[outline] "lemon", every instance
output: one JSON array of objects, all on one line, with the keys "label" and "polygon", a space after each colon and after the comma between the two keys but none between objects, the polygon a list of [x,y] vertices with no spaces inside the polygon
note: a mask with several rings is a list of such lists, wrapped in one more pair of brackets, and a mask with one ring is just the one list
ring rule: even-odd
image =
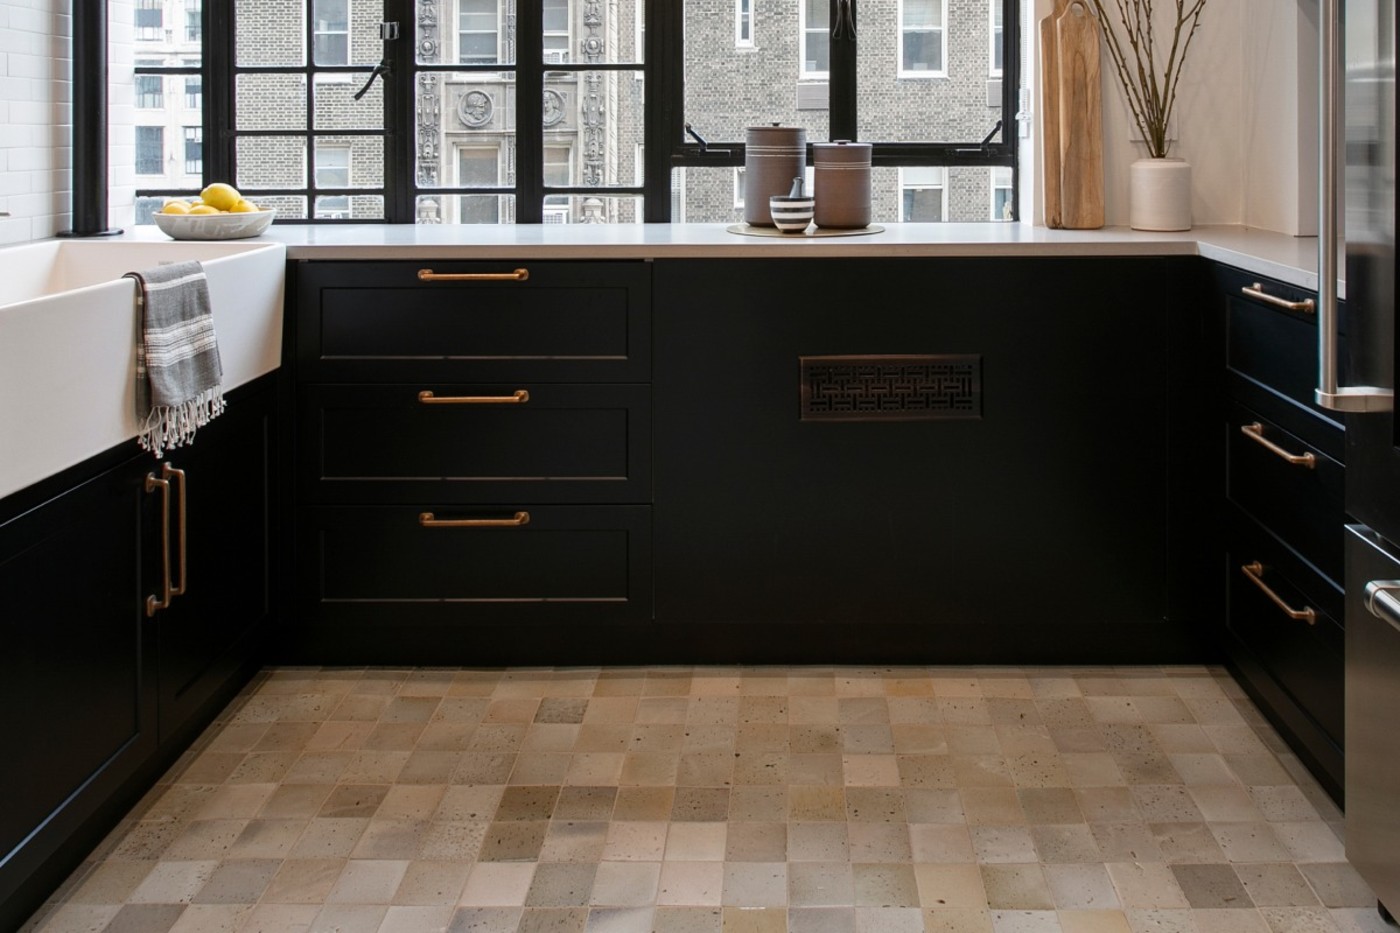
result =
[{"label": "lemon", "polygon": [[213,183],[203,189],[201,196],[204,203],[218,210],[225,211],[231,210],[241,198],[240,193],[232,186],[226,183]]},{"label": "lemon", "polygon": [[187,213],[193,215],[205,215],[218,214],[223,212],[207,204],[199,204],[190,208]]},{"label": "lemon", "polygon": [[166,202],[161,209],[161,213],[168,214],[189,214],[191,206],[187,201],[176,199]]},{"label": "lemon", "polygon": [[258,212],[260,209],[252,202],[246,199],[240,199],[233,207],[229,208],[229,212],[233,213]]}]

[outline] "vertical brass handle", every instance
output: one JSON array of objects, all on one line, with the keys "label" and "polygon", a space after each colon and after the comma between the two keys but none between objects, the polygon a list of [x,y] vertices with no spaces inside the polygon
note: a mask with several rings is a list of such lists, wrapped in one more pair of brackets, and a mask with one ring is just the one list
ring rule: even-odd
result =
[{"label": "vertical brass handle", "polygon": [[437,396],[430,390],[423,390],[418,393],[418,401],[423,404],[435,405],[460,404],[522,404],[528,402],[530,398],[528,390],[520,389],[509,395],[501,396],[449,396],[441,397]]},{"label": "vertical brass handle", "polygon": [[457,528],[475,527],[479,528],[494,527],[518,527],[530,523],[530,514],[526,511],[517,511],[511,518],[499,519],[437,519],[433,512],[424,512],[419,514],[419,522],[422,527]]},{"label": "vertical brass handle", "polygon": [[1269,294],[1263,291],[1264,285],[1258,281],[1251,285],[1242,287],[1241,290],[1244,295],[1284,309],[1296,312],[1311,314],[1315,312],[1315,305],[1313,299],[1306,299],[1299,301],[1292,301]]},{"label": "vertical brass handle", "polygon": [[179,582],[171,586],[171,597],[182,595],[186,592],[188,580],[187,565],[187,509],[186,474],[184,470],[173,468],[168,463],[163,465],[163,471],[167,479],[176,476],[179,480],[178,509],[178,554]]},{"label": "vertical brass handle", "polygon": [[529,277],[528,269],[519,268],[507,273],[437,273],[430,269],[420,269],[417,274],[418,280],[431,282],[462,281],[527,281]]},{"label": "vertical brass handle", "polygon": [[1267,439],[1263,435],[1263,425],[1259,421],[1244,425],[1240,429],[1242,434],[1259,444],[1272,453],[1291,464],[1301,466],[1308,469],[1316,469],[1316,457],[1311,451],[1303,454],[1294,454]]},{"label": "vertical brass handle", "polygon": [[147,474],[144,487],[147,494],[159,488],[162,496],[161,531],[162,540],[161,547],[163,574],[162,596],[148,595],[146,602],[146,614],[148,618],[154,616],[156,612],[167,608],[170,604],[172,596],[171,562],[169,544],[169,525],[171,498],[170,493],[170,483],[168,478],[158,478],[153,474]]},{"label": "vertical brass handle", "polygon": [[1277,606],[1291,619],[1304,621],[1310,626],[1316,624],[1316,612],[1310,607],[1299,610],[1295,609],[1290,606],[1263,581],[1263,574],[1265,569],[1261,562],[1255,561],[1240,567],[1241,571],[1249,579]]}]

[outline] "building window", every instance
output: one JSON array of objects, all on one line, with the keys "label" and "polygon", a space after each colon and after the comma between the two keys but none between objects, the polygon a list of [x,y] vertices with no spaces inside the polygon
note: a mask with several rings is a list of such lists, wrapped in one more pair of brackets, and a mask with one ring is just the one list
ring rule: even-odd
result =
[{"label": "building window", "polygon": [[990,21],[989,32],[989,76],[998,78],[1003,76],[1004,48],[1004,30],[1003,23],[1004,7],[1003,0],[989,0]]},{"label": "building window", "polygon": [[990,178],[991,186],[991,221],[1009,221],[1014,219],[1014,185],[1012,168],[1003,166],[993,166],[991,170]]},{"label": "building window", "polygon": [[932,77],[945,75],[946,0],[901,0],[899,40],[900,51],[899,68],[901,77]]},{"label": "building window", "polygon": [[136,108],[141,109],[159,109],[164,106],[163,93],[163,77],[156,75],[137,74],[135,78],[135,90]]},{"label": "building window", "polygon": [[[493,187],[499,184],[499,150],[494,147],[459,147],[457,151],[458,186],[463,188],[480,187]],[[500,197],[493,194],[469,194],[458,197],[460,223],[499,223],[501,218]]]},{"label": "building window", "polygon": [[[316,189],[344,189],[350,187],[351,177],[351,148],[346,145],[334,145],[317,143],[314,153],[314,181]],[[319,219],[348,219],[350,215],[350,199],[348,194],[319,195],[315,201],[314,216]]]},{"label": "building window", "polygon": [[313,21],[313,62],[318,65],[349,65],[349,21],[348,0],[314,0]]},{"label": "building window", "polygon": [[753,29],[753,6],[754,0],[735,0],[735,41],[736,47],[750,47],[754,46]]},{"label": "building window", "polygon": [[458,15],[458,62],[462,64],[489,64],[498,62],[498,0],[460,0]]},{"label": "building window", "polygon": [[200,42],[202,35],[202,0],[185,0],[185,42]]},{"label": "building window", "polygon": [[164,128],[159,126],[135,126],[136,138],[135,172],[141,175],[164,175]]},{"label": "building window", "polygon": [[804,78],[818,78],[827,76],[830,62],[829,23],[829,0],[800,0],[800,35],[801,61],[800,76]]},{"label": "building window", "polygon": [[186,174],[202,175],[203,168],[202,145],[202,126],[187,126],[183,128],[184,146],[184,170]]},{"label": "building window", "polygon": [[190,109],[202,109],[202,76],[186,76],[184,84],[185,108]]},{"label": "building window", "polygon": [[947,168],[942,166],[905,167],[900,173],[901,203],[901,222],[944,222],[947,218]]},{"label": "building window", "polygon": [[543,9],[543,53],[545,63],[564,64],[569,62],[570,38],[570,17],[568,0],[544,0]]},{"label": "building window", "polygon": [[163,37],[163,6],[164,0],[135,0],[135,20],[136,40],[157,40]]}]

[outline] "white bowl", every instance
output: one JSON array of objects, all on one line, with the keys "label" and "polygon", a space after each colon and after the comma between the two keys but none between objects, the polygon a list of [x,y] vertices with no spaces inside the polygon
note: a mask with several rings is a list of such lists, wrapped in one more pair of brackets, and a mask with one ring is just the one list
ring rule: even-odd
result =
[{"label": "white bowl", "polygon": [[219,240],[244,238],[256,236],[265,231],[275,216],[276,209],[265,209],[253,212],[209,214],[166,214],[157,212],[153,216],[154,222],[160,230],[176,240]]}]

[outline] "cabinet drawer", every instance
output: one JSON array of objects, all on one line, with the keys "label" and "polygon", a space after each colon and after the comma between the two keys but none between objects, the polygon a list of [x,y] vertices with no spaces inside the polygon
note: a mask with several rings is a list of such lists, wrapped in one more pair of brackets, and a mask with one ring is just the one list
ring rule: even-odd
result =
[{"label": "cabinet drawer", "polygon": [[650,497],[651,416],[649,387],[636,385],[452,384],[419,383],[389,386],[310,385],[299,389],[305,493],[312,502],[381,503],[646,502]]},{"label": "cabinet drawer", "polygon": [[[1230,526],[1231,546],[1228,550],[1228,630],[1290,699],[1338,745],[1343,735],[1343,679],[1344,633],[1336,620],[1341,619],[1342,591],[1338,586],[1315,573],[1270,534],[1232,508]],[[1241,569],[1245,565],[1255,565],[1256,575],[1282,603],[1296,612],[1311,608],[1316,615],[1313,624],[1293,618]]]},{"label": "cabinet drawer", "polygon": [[[1253,411],[1239,405],[1231,405],[1228,426],[1227,453],[1227,496],[1335,582],[1342,579],[1344,522],[1344,467],[1326,454]],[[1310,457],[1309,463],[1290,462],[1285,455],[1297,458]],[[1273,451],[1262,442],[1276,446]]]},{"label": "cabinet drawer", "polygon": [[1279,281],[1230,269],[1220,270],[1220,285],[1225,296],[1226,357],[1230,391],[1235,397],[1268,416],[1294,434],[1304,438],[1338,460],[1343,460],[1341,421],[1337,415],[1317,406],[1314,400],[1318,367],[1318,332],[1315,312],[1289,310],[1246,293],[1246,288],[1288,302],[1315,301],[1315,293]]},{"label": "cabinet drawer", "polygon": [[[648,506],[542,506],[519,504],[506,507],[416,508],[304,508],[299,546],[301,603],[313,621],[383,626],[387,634],[400,624],[462,626],[562,621],[633,622],[650,618],[651,569],[650,558],[651,518]],[[461,525],[465,521],[490,521],[497,525]]]},{"label": "cabinet drawer", "polygon": [[[416,379],[455,381],[534,380],[538,381],[643,382],[650,377],[650,266],[641,262],[472,262],[427,260],[419,262],[304,262],[296,269],[298,374],[303,381],[406,381]],[[521,269],[527,276],[521,281],[478,280],[424,281],[419,275],[426,270],[436,275],[497,275]]]}]

